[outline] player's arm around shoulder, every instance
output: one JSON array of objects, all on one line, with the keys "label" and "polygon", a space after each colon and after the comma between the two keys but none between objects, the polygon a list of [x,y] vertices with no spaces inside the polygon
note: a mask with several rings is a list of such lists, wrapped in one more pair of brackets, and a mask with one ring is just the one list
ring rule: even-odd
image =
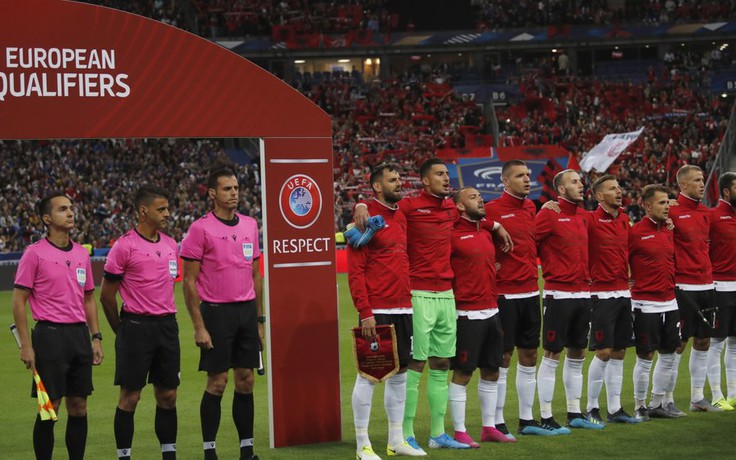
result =
[{"label": "player's arm around shoulder", "polygon": [[535,218],[536,234],[536,239],[538,245],[542,243],[546,237],[548,237],[552,232],[552,221],[553,215],[557,215],[555,212],[547,209],[541,209],[537,214]]}]

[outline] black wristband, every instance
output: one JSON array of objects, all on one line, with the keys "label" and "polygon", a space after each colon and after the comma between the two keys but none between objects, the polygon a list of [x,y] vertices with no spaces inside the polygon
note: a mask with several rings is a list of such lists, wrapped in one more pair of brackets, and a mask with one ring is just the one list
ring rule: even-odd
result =
[{"label": "black wristband", "polygon": [[102,334],[99,332],[98,332],[91,335],[91,340],[95,340],[96,339],[102,341]]},{"label": "black wristband", "polygon": [[261,323],[265,323],[266,321],[266,316],[258,316],[257,319],[258,322]]}]

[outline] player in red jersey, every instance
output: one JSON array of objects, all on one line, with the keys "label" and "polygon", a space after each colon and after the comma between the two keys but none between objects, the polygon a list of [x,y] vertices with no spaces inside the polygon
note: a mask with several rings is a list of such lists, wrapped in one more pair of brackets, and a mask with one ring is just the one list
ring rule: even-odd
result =
[{"label": "player in red jersey", "polygon": [[589,350],[595,353],[588,370],[587,406],[588,416],[602,422],[598,400],[604,381],[606,385],[608,421],[618,423],[639,423],[638,419],[628,415],[621,405],[621,391],[623,379],[623,367],[626,348],[633,345],[632,339],[631,294],[629,290],[628,232],[630,227],[628,215],[622,210],[622,193],[618,182],[613,175],[603,175],[594,181],[591,187],[594,196],[599,205],[595,211],[588,213],[588,247],[591,282],[591,328]]},{"label": "player in red jersey", "polygon": [[[409,262],[406,250],[406,219],[397,204],[401,198],[401,180],[398,170],[394,165],[382,164],[373,169],[370,180],[375,197],[366,204],[371,215],[382,215],[386,225],[374,235],[367,245],[357,248],[348,245],[348,276],[351,294],[359,316],[364,339],[373,340],[376,336],[376,325],[393,324],[395,328],[400,369],[398,373],[387,379],[384,395],[384,404],[389,424],[388,455],[422,456],[427,455],[420,449],[414,449],[404,441],[403,433],[404,403],[406,395],[406,371],[410,358],[413,329],[412,324],[411,292],[409,282]],[[368,434],[368,429],[375,383],[358,374],[352,394],[352,404],[357,446],[356,457],[361,460],[375,460],[381,458],[373,451]]]},{"label": "player in red jersey", "polygon": [[502,196],[484,205],[488,218],[502,224],[513,238],[515,250],[503,253],[497,246],[496,257],[500,267],[497,273],[498,304],[504,339],[504,359],[500,372],[498,387],[497,411],[495,417],[496,428],[510,437],[503,418],[503,410],[506,392],[506,378],[514,348],[518,351],[516,382],[519,406],[519,433],[525,435],[552,435],[553,430],[538,423],[533,417],[533,407],[536,389],[536,368],[541,326],[541,313],[538,280],[536,233],[536,207],[528,197],[531,187],[530,170],[522,160],[512,160],[505,163],[501,172],[504,189]]},{"label": "player in red jersey", "polygon": [[[450,192],[449,170],[440,159],[433,158],[424,162],[419,171],[423,186],[422,192],[417,196],[404,198],[397,204],[407,219],[407,242],[410,267],[410,284],[412,291],[413,323],[413,350],[407,373],[406,403],[403,430],[409,444],[415,449],[419,448],[414,432],[414,420],[418,398],[418,389],[421,375],[427,362],[430,369],[427,389],[430,408],[430,421],[431,427],[429,444],[431,448],[467,449],[469,445],[457,442],[444,432],[444,422],[448,398],[447,377],[451,358],[455,356],[456,325],[454,296],[452,290],[453,273],[450,262],[452,228],[459,217],[458,211],[448,196]],[[355,212],[356,226],[362,231],[369,216],[366,203],[358,203]],[[500,225],[496,232],[506,243],[503,250],[511,250],[513,245],[507,232]]]},{"label": "player in red jersey", "polygon": [[583,182],[576,171],[569,169],[556,174],[552,185],[559,196],[560,214],[548,209],[542,209],[536,217],[537,243],[545,281],[544,292],[543,340],[544,356],[538,374],[538,390],[542,424],[550,427],[558,434],[570,434],[569,430],[559,425],[553,418],[552,409],[556,371],[563,348],[568,349],[563,370],[563,379],[567,401],[567,425],[573,428],[603,429],[603,425],[597,421],[589,419],[580,410],[583,381],[582,371],[590,324],[590,306],[588,252],[588,232],[586,214],[579,206],[583,198]]},{"label": "player in red jersey", "polygon": [[[715,289],[715,303],[718,307],[715,328],[708,352],[708,378],[711,389],[713,406],[726,410],[733,410],[736,405],[736,172],[725,172],[719,178],[718,185],[721,197],[717,206],[711,209],[710,246],[710,259],[712,263]],[[727,390],[727,400],[721,390],[721,354],[726,343],[725,363]]]},{"label": "player in red jersey", "polygon": [[710,212],[701,202],[704,195],[705,184],[703,171],[698,166],[686,165],[678,169],[677,178],[680,193],[677,199],[678,206],[671,206],[670,215],[674,224],[674,237],[676,256],[676,292],[681,321],[681,328],[683,343],[678,349],[675,359],[673,377],[666,394],[665,405],[672,413],[679,416],[684,415],[674,404],[672,396],[675,387],[680,358],[689,338],[694,337],[689,363],[691,386],[690,411],[722,411],[706,400],[703,393],[707,371],[707,353],[710,343],[715,315],[713,275],[709,254]]},{"label": "player in red jersey", "polygon": [[465,410],[467,398],[467,386],[475,369],[480,368],[480,379],[478,383],[478,397],[480,402],[482,422],[481,442],[515,442],[496,428],[495,416],[497,407],[499,370],[503,359],[503,336],[498,311],[496,285],[495,250],[491,234],[486,228],[496,224],[486,220],[482,196],[476,189],[468,187],[460,190],[454,195],[454,201],[461,216],[453,228],[451,264],[455,275],[453,286],[457,308],[457,352],[452,361],[453,374],[449,389],[449,398],[456,441],[475,447],[481,447],[468,435],[465,424]]},{"label": "player in red jersey", "polygon": [[[675,417],[664,405],[664,395],[672,376],[675,350],[681,343],[679,324],[680,317],[675,296],[675,252],[672,232],[665,223],[670,209],[666,186],[653,184],[644,188],[642,199],[646,213],[645,217],[630,230],[628,238],[629,244],[629,258],[633,283],[631,292],[634,311],[634,327],[637,355],[633,376],[636,416],[642,420],[652,417],[668,418]],[[653,378],[652,398],[649,409],[645,403],[653,357],[656,350],[659,354]]]}]

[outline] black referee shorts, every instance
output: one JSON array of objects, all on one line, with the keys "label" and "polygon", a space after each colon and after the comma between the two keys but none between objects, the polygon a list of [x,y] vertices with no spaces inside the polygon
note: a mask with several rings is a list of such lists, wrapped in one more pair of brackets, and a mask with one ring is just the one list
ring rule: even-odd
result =
[{"label": "black referee shorts", "polygon": [[603,349],[623,350],[633,345],[633,318],[630,298],[621,298],[599,299],[594,296],[591,300],[591,326],[589,350],[593,351]]},{"label": "black referee shorts", "polygon": [[680,313],[680,317],[682,340],[685,341],[691,337],[700,338],[710,338],[713,334],[713,325],[715,321],[715,316],[714,289],[702,291],[686,291],[676,287],[675,293]]},{"label": "black referee shorts", "polygon": [[[45,321],[39,321],[32,330],[31,337],[36,360],[35,365],[50,399],[55,400],[70,396],[77,397],[87,397],[93,392],[92,375],[92,367],[93,357],[89,329],[85,323],[62,324]],[[37,397],[35,383],[32,382],[31,397]]]},{"label": "black referee shorts", "polygon": [[544,301],[543,340],[543,349],[557,354],[565,348],[585,349],[588,343],[588,338],[590,327],[590,299],[583,298],[571,299],[555,299],[551,296],[546,296]]},{"label": "black referee shorts", "polygon": [[259,366],[259,341],[255,300],[250,301],[219,304],[201,302],[200,309],[204,324],[212,340],[213,348],[209,350],[200,350],[199,370],[216,374],[225,372],[231,368],[238,368],[253,369]]},{"label": "black referee shorts", "polygon": [[145,386],[147,377],[149,383],[165,388],[178,388],[180,381],[180,349],[178,324],[174,314],[159,316],[151,316],[139,315],[122,312],[120,325],[115,339],[116,363],[115,384],[129,390],[140,390]]},{"label": "black referee shorts", "polygon": [[515,347],[526,349],[537,349],[540,343],[541,317],[541,312],[539,296],[537,295],[519,299],[508,299],[499,294],[498,301],[499,312],[503,332],[504,352],[511,352]]}]

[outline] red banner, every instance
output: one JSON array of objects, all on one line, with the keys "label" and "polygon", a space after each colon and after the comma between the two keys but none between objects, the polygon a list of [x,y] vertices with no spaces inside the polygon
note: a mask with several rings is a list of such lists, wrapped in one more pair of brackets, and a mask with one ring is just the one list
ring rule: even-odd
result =
[{"label": "red banner", "polygon": [[356,327],[351,330],[353,338],[352,345],[357,370],[360,375],[373,382],[378,383],[382,382],[393,375],[397,373],[400,368],[398,354],[395,329],[393,325],[381,325],[376,326],[377,336],[373,341],[363,338],[361,327]]}]

